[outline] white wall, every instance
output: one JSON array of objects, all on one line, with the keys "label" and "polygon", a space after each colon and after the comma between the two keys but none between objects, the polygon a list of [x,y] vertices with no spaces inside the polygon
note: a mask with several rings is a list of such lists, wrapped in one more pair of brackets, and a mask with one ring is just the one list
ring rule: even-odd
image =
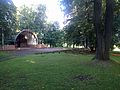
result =
[{"label": "white wall", "polygon": [[37,39],[34,37],[35,36],[30,34],[25,36],[28,38],[26,38],[27,40],[27,44],[30,45],[37,45],[38,44]]}]

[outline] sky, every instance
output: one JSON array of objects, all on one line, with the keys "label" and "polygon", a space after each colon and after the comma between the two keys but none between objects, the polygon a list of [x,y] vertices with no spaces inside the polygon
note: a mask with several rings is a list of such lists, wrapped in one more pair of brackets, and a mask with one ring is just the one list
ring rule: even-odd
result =
[{"label": "sky", "polygon": [[64,25],[63,26],[64,19],[64,15],[60,8],[58,1],[59,0],[12,0],[16,7],[19,7],[23,5],[29,6],[34,5],[42,4],[46,5],[47,11],[46,13],[48,18],[48,21],[58,21],[60,25],[61,29]]}]

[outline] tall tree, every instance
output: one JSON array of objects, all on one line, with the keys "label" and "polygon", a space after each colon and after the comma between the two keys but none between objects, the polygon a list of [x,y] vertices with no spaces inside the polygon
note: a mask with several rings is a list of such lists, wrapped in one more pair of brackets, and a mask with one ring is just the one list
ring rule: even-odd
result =
[{"label": "tall tree", "polygon": [[44,30],[44,34],[42,38],[43,43],[50,45],[50,47],[55,47],[62,46],[64,41],[64,37],[63,39],[64,35],[64,32],[59,29],[59,25],[58,22],[55,22],[47,24],[47,27],[45,31]]},{"label": "tall tree", "polygon": [[16,8],[12,1],[10,0],[1,0],[0,3],[0,38],[2,42],[0,42],[0,44],[2,44],[3,47],[5,41],[7,41],[7,39],[11,36],[12,32],[16,30]]},{"label": "tall tree", "polygon": [[38,34],[39,43],[42,43],[41,39],[42,39],[44,32],[44,31],[46,28],[46,23],[47,25],[46,18],[47,20],[46,11],[46,6],[39,4],[41,5],[38,5],[36,12],[35,21],[34,19],[34,23],[35,29],[34,27],[34,32],[37,32]]},{"label": "tall tree", "polygon": [[22,30],[25,29],[33,29],[35,25],[34,22],[36,16],[36,12],[34,11],[32,7],[28,7],[24,5],[22,6],[21,6],[19,10],[17,11],[19,11],[18,16],[18,29]]},{"label": "tall tree", "polygon": [[102,10],[102,0],[94,0],[94,26],[96,33],[96,43],[97,41],[96,48],[96,59],[98,59],[102,60],[104,56],[104,40],[103,33],[101,29],[102,24],[101,24]]},{"label": "tall tree", "polygon": [[105,47],[105,59],[103,60],[109,60],[110,59],[109,52],[111,45],[112,37],[113,27],[114,13],[114,0],[106,0],[106,7],[105,20],[105,37],[104,35],[105,39],[105,44],[106,42]]},{"label": "tall tree", "polygon": [[109,51],[111,45],[112,37],[113,22],[113,18],[114,4],[114,0],[106,0],[106,5],[105,18],[104,29],[103,31],[101,26],[102,26],[101,20],[102,14],[102,0],[94,0],[94,21],[95,19],[94,23],[96,34],[96,38],[97,44],[96,49],[97,47],[96,52],[96,59],[101,60],[110,60]]},{"label": "tall tree", "polygon": [[93,14],[93,4],[91,0],[62,0],[61,2],[63,6],[63,10],[65,11],[65,15],[68,17],[67,24],[68,22],[67,26],[66,35],[68,39],[67,39],[70,44],[70,41],[73,45],[74,47],[74,44],[79,45],[85,45],[83,46],[87,48],[90,47],[92,51],[94,46],[95,48],[95,39],[94,41],[95,37],[95,34],[93,26],[93,18],[92,20]]}]

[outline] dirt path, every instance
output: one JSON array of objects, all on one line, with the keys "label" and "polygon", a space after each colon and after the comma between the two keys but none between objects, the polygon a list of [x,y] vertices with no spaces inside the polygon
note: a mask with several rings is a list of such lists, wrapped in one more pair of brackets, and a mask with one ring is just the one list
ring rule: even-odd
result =
[{"label": "dirt path", "polygon": [[11,53],[6,56],[5,54],[5,56],[1,56],[0,58],[0,62],[8,60],[11,60],[13,58],[20,57],[28,55],[35,54],[48,53],[56,52],[68,50],[69,49],[63,48],[46,48],[42,49],[28,48],[20,48],[22,49],[12,50],[7,50],[3,52],[6,52]]},{"label": "dirt path", "polygon": [[18,56],[24,56],[37,53],[45,53],[50,52],[63,51],[68,49],[64,48],[46,48],[42,49],[28,48],[24,48],[26,49],[22,49],[13,51],[7,51],[13,55]]}]

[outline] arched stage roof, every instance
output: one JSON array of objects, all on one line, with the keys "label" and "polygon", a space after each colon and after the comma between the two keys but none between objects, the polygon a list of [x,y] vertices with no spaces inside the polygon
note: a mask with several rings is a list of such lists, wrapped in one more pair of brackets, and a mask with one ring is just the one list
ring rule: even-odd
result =
[{"label": "arched stage roof", "polygon": [[16,47],[26,47],[33,46],[38,44],[38,39],[36,34],[35,36],[35,32],[34,34],[31,30],[27,29],[24,29],[16,35],[15,42]]}]

